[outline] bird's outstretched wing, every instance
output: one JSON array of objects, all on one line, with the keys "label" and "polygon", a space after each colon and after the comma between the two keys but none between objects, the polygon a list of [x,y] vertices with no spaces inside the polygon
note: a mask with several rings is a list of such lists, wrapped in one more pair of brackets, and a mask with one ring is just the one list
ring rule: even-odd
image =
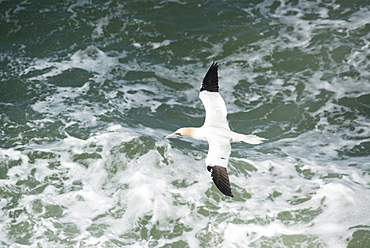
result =
[{"label": "bird's outstretched wing", "polygon": [[218,66],[217,62],[213,62],[211,66],[205,76],[203,80],[202,86],[200,90],[200,91],[204,91],[205,90],[211,92],[218,92],[219,87],[218,84],[218,73],[217,68],[218,70]]},{"label": "bird's outstretched wing", "polygon": [[233,197],[231,190],[229,178],[227,171],[227,166],[229,158],[231,151],[231,146],[228,139],[222,138],[210,138],[208,141],[209,145],[209,149],[205,162],[206,160],[207,169],[211,172],[211,176],[215,184],[220,191],[225,195]]},{"label": "bird's outstretched wing", "polygon": [[217,70],[218,66],[217,63],[213,63],[209,69],[203,80],[202,86],[200,90],[199,98],[200,98],[205,108],[206,114],[204,126],[215,126],[223,128],[230,129],[227,121],[227,109],[224,101],[222,97],[218,92],[219,87],[218,84],[218,77]]},{"label": "bird's outstretched wing", "polygon": [[225,195],[233,197],[231,190],[229,178],[227,171],[228,160],[231,152],[230,139],[225,134],[230,129],[227,120],[227,109],[223,99],[219,93],[218,76],[218,64],[213,62],[205,76],[201,87],[199,96],[205,108],[206,113],[205,120],[203,127],[210,131],[210,135],[207,138],[209,149],[206,159],[207,170],[210,171],[212,179],[218,189]]},{"label": "bird's outstretched wing", "polygon": [[228,196],[233,197],[234,195],[232,194],[230,184],[228,175],[227,170],[225,167],[214,165],[216,166],[207,166],[207,168],[211,173],[211,175],[212,179],[219,190],[224,194]]}]

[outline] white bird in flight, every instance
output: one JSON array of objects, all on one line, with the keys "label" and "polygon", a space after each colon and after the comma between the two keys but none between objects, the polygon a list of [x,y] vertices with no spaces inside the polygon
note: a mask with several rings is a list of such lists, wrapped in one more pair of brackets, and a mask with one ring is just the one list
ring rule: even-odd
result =
[{"label": "white bird in flight", "polygon": [[189,137],[199,140],[208,141],[209,149],[207,156],[205,160],[207,168],[210,173],[213,180],[218,189],[225,195],[233,197],[231,190],[227,167],[229,158],[231,151],[231,142],[243,142],[251,144],[257,144],[262,143],[265,139],[255,135],[247,135],[234,132],[230,130],[227,118],[227,109],[224,101],[219,93],[218,78],[218,74],[217,72],[218,66],[217,62],[212,64],[204,78],[200,92],[199,97],[203,103],[206,113],[204,124],[200,128],[188,127],[181,128],[164,138]]}]

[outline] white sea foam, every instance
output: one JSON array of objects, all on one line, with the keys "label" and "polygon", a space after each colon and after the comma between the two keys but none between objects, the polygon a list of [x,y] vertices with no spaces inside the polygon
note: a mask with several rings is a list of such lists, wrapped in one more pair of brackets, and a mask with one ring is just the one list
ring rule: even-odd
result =
[{"label": "white sea foam", "polygon": [[29,78],[29,80],[40,80],[45,79],[49,77],[58,75],[64,71],[74,68],[78,68],[97,73],[101,75],[105,75],[112,68],[117,64],[117,58],[111,57],[105,53],[94,46],[90,46],[84,50],[80,50],[70,55],[68,59],[64,61],[50,61],[50,59],[39,59],[35,61],[33,65],[29,66],[22,74],[27,74],[31,71],[42,71],[47,69],[49,70],[41,75]]}]

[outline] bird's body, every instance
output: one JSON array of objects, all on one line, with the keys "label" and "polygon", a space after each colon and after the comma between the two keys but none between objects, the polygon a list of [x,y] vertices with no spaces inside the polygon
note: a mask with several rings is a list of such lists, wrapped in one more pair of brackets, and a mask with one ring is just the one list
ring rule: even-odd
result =
[{"label": "bird's body", "polygon": [[230,143],[237,142],[243,142],[253,144],[258,144],[266,139],[253,135],[246,135],[237,133],[230,130],[227,118],[227,109],[224,101],[218,90],[218,78],[217,71],[218,67],[217,63],[213,63],[207,73],[203,81],[199,96],[205,108],[206,114],[203,126],[198,128],[181,128],[164,138],[185,137],[191,137],[198,140],[203,140],[209,142],[209,150],[205,160],[208,171],[210,171],[213,180],[218,189],[224,194],[233,197],[231,190],[227,169],[228,162],[231,151],[231,147]]}]

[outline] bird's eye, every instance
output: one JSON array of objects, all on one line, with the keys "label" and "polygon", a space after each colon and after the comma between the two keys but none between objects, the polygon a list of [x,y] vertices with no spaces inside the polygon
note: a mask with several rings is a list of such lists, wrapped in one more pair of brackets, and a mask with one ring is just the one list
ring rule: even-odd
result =
[{"label": "bird's eye", "polygon": [[180,133],[175,133],[176,135],[181,137],[183,135]]}]

